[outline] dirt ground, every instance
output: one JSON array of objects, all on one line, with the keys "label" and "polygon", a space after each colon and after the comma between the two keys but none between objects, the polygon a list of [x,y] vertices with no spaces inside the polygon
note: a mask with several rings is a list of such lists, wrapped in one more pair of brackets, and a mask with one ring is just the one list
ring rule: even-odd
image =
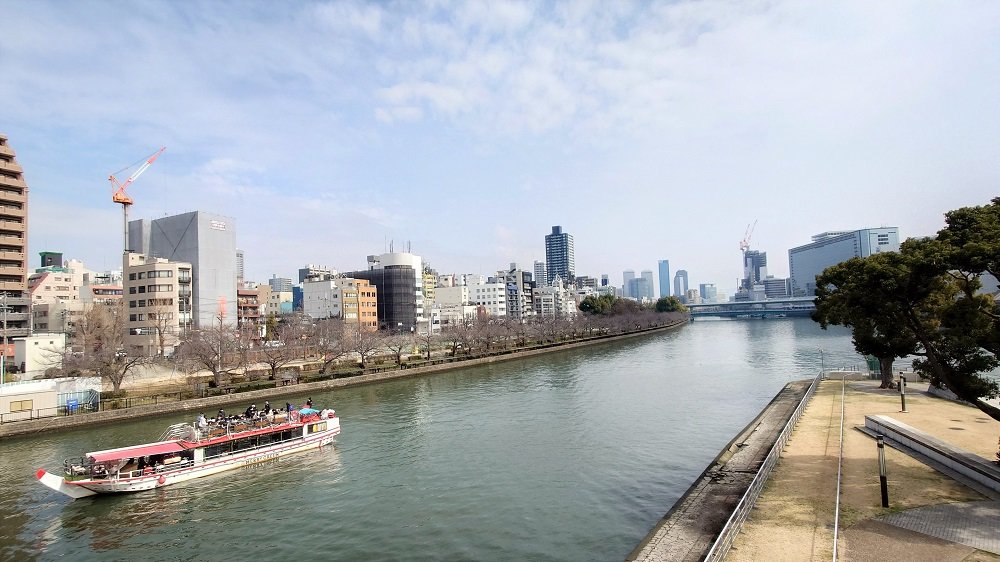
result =
[{"label": "dirt ground", "polygon": [[[890,508],[881,508],[876,441],[854,428],[864,425],[864,415],[885,414],[951,444],[988,459],[995,459],[1000,424],[975,408],[926,394],[926,385],[910,384],[907,390],[907,413],[901,412],[898,391],[877,389],[877,381],[846,381],[843,470],[839,529],[838,558],[842,560],[933,560],[937,562],[971,560],[1000,560],[992,554],[874,521],[877,517],[922,506],[987,499],[897,450],[886,447]],[[726,558],[733,561],[778,560],[830,560],[832,556],[840,434],[842,382],[836,379],[822,382],[796,427],[764,491]]]}]

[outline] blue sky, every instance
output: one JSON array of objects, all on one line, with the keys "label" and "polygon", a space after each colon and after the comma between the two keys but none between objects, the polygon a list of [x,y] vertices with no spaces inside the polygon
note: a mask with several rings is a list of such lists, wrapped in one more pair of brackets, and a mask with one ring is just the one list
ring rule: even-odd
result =
[{"label": "blue sky", "polygon": [[655,269],[658,258],[689,271],[691,285],[710,281],[730,293],[741,271],[738,244],[748,224],[757,220],[751,246],[768,252],[771,274],[787,276],[787,251],[821,231],[898,225],[903,236],[930,235],[943,225],[942,212],[1000,196],[1000,2],[564,2],[53,2],[0,0],[0,132],[7,134],[30,185],[30,251],[62,251],[96,269],[120,267],[121,208],[111,202],[108,175],[166,146],[166,152],[128,191],[135,199],[131,218],[151,218],[197,209],[233,216],[249,277],[263,281],[273,273],[290,277],[307,262],[348,270],[365,266],[365,256],[408,243],[440,272],[490,273],[514,260],[525,267],[544,256],[543,237],[557,223],[574,236],[578,274],[608,274],[619,284],[623,269]]}]

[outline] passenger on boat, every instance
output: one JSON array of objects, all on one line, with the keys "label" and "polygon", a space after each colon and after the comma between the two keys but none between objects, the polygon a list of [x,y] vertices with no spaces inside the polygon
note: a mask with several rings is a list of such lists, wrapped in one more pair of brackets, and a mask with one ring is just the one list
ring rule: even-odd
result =
[{"label": "passenger on boat", "polygon": [[253,417],[256,410],[256,406],[255,404],[251,404],[245,411],[244,413],[245,417],[249,418]]},{"label": "passenger on boat", "polygon": [[271,410],[272,409],[270,404],[269,401],[265,401],[264,410],[263,410],[265,414],[269,414]]},{"label": "passenger on boat", "polygon": [[285,411],[286,413],[290,413],[292,411],[292,407],[290,403],[286,402],[286,406]]},{"label": "passenger on boat", "polygon": [[311,397],[307,399],[306,403],[306,407],[311,408],[312,408],[313,404],[311,398]]},{"label": "passenger on boat", "polygon": [[225,410],[221,409],[220,409],[217,415],[217,420],[221,422],[226,418]]},{"label": "passenger on boat", "polygon": [[204,413],[201,413],[198,417],[196,421],[196,425],[199,430],[203,430],[207,428],[208,423]]}]

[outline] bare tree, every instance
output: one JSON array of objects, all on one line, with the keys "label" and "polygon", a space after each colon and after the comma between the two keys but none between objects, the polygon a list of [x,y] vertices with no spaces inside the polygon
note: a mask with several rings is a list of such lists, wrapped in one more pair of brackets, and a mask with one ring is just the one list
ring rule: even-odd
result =
[{"label": "bare tree", "polygon": [[172,333],[172,329],[175,323],[174,317],[176,313],[172,298],[162,298],[158,299],[149,299],[148,303],[153,307],[147,312],[146,317],[151,324],[157,338],[158,352],[158,356],[163,357],[165,353],[167,335]]},{"label": "bare tree", "polygon": [[178,357],[180,363],[192,371],[207,370],[212,373],[213,381],[216,386],[221,386],[224,377],[240,371],[245,367],[245,358],[240,352],[238,333],[235,327],[224,324],[224,320],[221,316],[215,318],[218,322],[211,326],[189,331],[183,338]]},{"label": "bare tree", "polygon": [[366,369],[368,359],[374,356],[382,346],[384,334],[375,330],[372,330],[359,324],[357,327],[351,327],[351,335],[352,345],[351,349],[359,355],[362,369]]},{"label": "bare tree", "polygon": [[413,348],[413,336],[408,333],[404,333],[400,332],[386,336],[383,341],[384,346],[395,356],[397,365],[401,367],[403,353]]},{"label": "bare tree", "polygon": [[502,329],[501,322],[497,319],[485,316],[477,319],[474,325],[474,332],[476,340],[481,344],[486,353],[491,352],[502,336]]},{"label": "bare tree", "polygon": [[297,358],[298,350],[295,345],[301,337],[301,331],[295,327],[286,325],[279,327],[275,338],[262,344],[257,354],[259,361],[268,365],[271,379],[275,379],[279,369]]},{"label": "bare tree", "polygon": [[349,332],[344,322],[340,317],[323,319],[317,322],[312,334],[312,344],[317,350],[323,363],[320,372],[325,374],[331,365],[353,351],[353,341],[351,337],[353,333]]},{"label": "bare tree", "polygon": [[98,304],[91,307],[78,325],[70,350],[66,355],[63,369],[72,370],[91,371],[112,384],[114,394],[118,396],[124,381],[136,367],[147,363],[151,360],[143,354],[131,354],[126,346],[127,326],[127,318],[124,300],[109,305]]},{"label": "bare tree", "polygon": [[419,334],[418,339],[424,350],[426,359],[430,361],[433,348],[440,338],[439,336],[435,334],[430,330],[425,333]]}]

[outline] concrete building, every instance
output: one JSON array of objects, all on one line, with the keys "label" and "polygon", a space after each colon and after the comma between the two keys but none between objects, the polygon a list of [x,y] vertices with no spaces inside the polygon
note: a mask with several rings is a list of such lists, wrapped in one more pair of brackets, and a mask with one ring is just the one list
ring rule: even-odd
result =
[{"label": "concrete building", "polygon": [[238,284],[242,283],[245,279],[245,258],[244,251],[240,249],[236,249],[236,266],[237,282]]},{"label": "concrete building", "polygon": [[768,276],[760,282],[764,287],[765,297],[770,299],[773,298],[784,298],[790,296],[788,289],[789,283],[787,278],[776,278],[772,276]]},{"label": "concrete building", "polygon": [[574,316],[578,311],[575,295],[575,290],[567,289],[560,279],[556,278],[551,286],[541,287],[536,287],[534,293],[535,316],[546,317],[555,317],[566,318]]},{"label": "concrete building", "polygon": [[147,259],[162,258],[170,261],[190,264],[192,271],[192,298],[194,327],[208,326],[218,322],[220,306],[225,309],[224,322],[235,326],[237,319],[235,307],[237,284],[237,273],[234,220],[228,217],[199,211],[185,213],[153,220],[143,219],[129,222],[129,248]]},{"label": "concrete building", "polygon": [[537,286],[544,286],[548,285],[548,279],[546,265],[544,262],[539,261],[535,261],[533,266],[534,272],[534,278]]},{"label": "concrete building", "polygon": [[607,274],[602,274],[601,277],[600,287],[605,287],[609,285],[609,275]]},{"label": "concrete building", "polygon": [[[65,264],[43,266],[37,269],[28,278],[28,288],[33,305],[53,303],[57,301],[80,301],[80,289],[84,282],[84,277],[88,272],[84,268],[82,262],[75,260],[71,260]],[[42,252],[42,263],[51,263],[52,259],[46,260],[48,252]]]},{"label": "concrete building", "polygon": [[28,188],[23,175],[23,168],[17,163],[15,151],[11,148],[5,135],[0,134],[0,306],[5,306],[6,328],[0,336],[0,350],[8,360],[14,356],[10,338],[27,336],[29,332],[29,298],[27,280],[27,263],[26,258],[27,242]]},{"label": "concrete building", "polygon": [[236,305],[237,317],[237,323],[241,336],[245,334],[252,341],[257,341],[264,338],[266,318],[263,313],[266,308],[266,302],[262,307],[259,288],[241,287],[237,289],[237,301]]},{"label": "concrete building", "polygon": [[268,284],[273,292],[292,292],[293,283],[290,278],[277,277],[277,274],[272,274],[272,278],[268,280]]},{"label": "concrete building", "polygon": [[898,227],[883,227],[848,231],[825,232],[812,236],[812,242],[789,250],[789,259],[790,287],[792,296],[811,296],[815,294],[815,278],[825,269],[854,257],[865,257],[882,252],[898,252],[900,244]]},{"label": "concrete building", "polygon": [[507,317],[507,285],[505,280],[496,282],[489,282],[468,286],[468,291],[470,303],[476,306],[485,314],[492,317]]},{"label": "concrete building", "polygon": [[377,289],[368,280],[343,277],[338,277],[320,280],[307,280],[302,284],[303,294],[303,312],[314,319],[335,318],[342,318],[347,325],[359,325],[369,329],[377,329],[378,325]]},{"label": "concrete building", "polygon": [[507,299],[507,316],[518,321],[522,321],[534,315],[533,290],[536,285],[531,272],[525,271],[518,268],[516,263],[511,263],[507,271],[498,271],[495,281],[506,283]]},{"label": "concrete building", "polygon": [[270,291],[266,306],[266,317],[278,317],[284,315],[294,313],[293,298],[293,291]]},{"label": "concrete building", "polygon": [[685,292],[684,302],[688,304],[701,304],[701,299],[699,291],[695,289],[690,289]]},{"label": "concrete building", "polygon": [[[14,357],[14,364],[22,380],[41,378],[49,368],[62,367],[62,359],[66,349],[66,333],[36,333],[14,341],[15,350]],[[10,366],[5,366],[6,371],[10,372]]]},{"label": "concrete building", "polygon": [[568,284],[573,284],[575,277],[575,254],[572,234],[564,233],[561,226],[553,226],[551,234],[545,236],[546,258],[545,263],[548,284],[551,284],[557,276]]},{"label": "concrete building", "polygon": [[[337,271],[329,266],[323,266],[311,264],[307,264],[306,266],[298,270],[298,283],[302,283],[306,280],[311,278],[318,279],[333,277],[337,275]],[[281,290],[285,290],[283,287]]]},{"label": "concrete building", "polygon": [[[126,344],[132,354],[152,356],[160,353],[160,335],[164,339],[162,353],[167,356],[172,353],[182,334],[195,327],[193,284],[193,265],[186,262],[177,262],[130,252],[125,255],[124,271],[125,309],[128,315]],[[207,320],[200,325],[207,328],[211,321]],[[236,323],[236,315],[233,309],[232,322]]]},{"label": "concrete building", "polygon": [[683,300],[686,296],[689,289],[688,282],[688,275],[687,270],[677,270],[674,279],[674,295]]}]

